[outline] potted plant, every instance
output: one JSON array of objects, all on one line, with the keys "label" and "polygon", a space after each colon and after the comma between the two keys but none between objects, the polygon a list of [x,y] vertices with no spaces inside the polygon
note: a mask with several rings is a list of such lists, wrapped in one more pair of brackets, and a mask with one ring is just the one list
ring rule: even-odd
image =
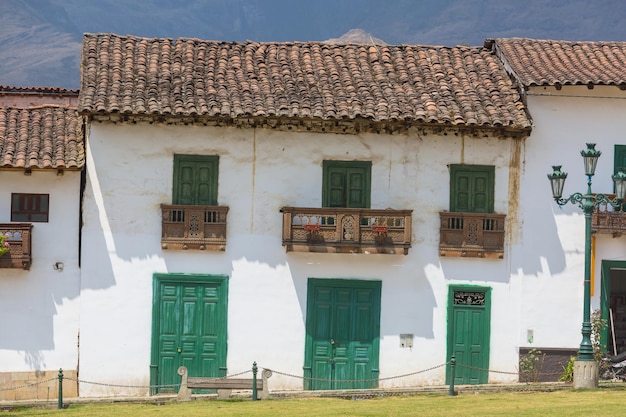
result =
[{"label": "potted plant", "polygon": [[10,246],[8,240],[11,236],[7,233],[3,234],[0,234],[0,256],[4,255],[10,251]]}]

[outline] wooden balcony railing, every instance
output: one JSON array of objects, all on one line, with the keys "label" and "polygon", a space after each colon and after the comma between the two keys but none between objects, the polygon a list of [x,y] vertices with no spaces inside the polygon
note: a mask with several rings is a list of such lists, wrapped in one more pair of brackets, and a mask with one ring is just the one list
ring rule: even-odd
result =
[{"label": "wooden balcony railing", "polygon": [[466,213],[440,212],[440,256],[479,257],[488,257],[503,258],[504,250],[504,229],[505,215],[501,214]]},{"label": "wooden balcony railing", "polygon": [[0,268],[15,268],[29,270],[32,262],[31,252],[32,242],[31,238],[33,225],[30,223],[0,223],[0,233],[9,235],[8,241],[10,249],[8,253],[0,256]]},{"label": "wooden balcony railing", "polygon": [[161,204],[162,216],[162,232],[161,245],[163,249],[202,250],[224,251],[226,243],[226,231],[228,207],[222,206],[171,205]]},{"label": "wooden balcony railing", "polygon": [[[614,237],[618,237],[626,232],[626,208],[626,204],[622,204],[618,212],[611,204],[603,204],[598,206],[592,215],[592,232],[603,233],[611,233]],[[609,198],[614,199],[616,195],[612,194],[606,194]]]},{"label": "wooden balcony railing", "polygon": [[312,252],[345,253],[407,254],[411,244],[412,210],[329,208],[307,208],[285,207],[280,210],[283,214],[283,244],[287,251]]}]

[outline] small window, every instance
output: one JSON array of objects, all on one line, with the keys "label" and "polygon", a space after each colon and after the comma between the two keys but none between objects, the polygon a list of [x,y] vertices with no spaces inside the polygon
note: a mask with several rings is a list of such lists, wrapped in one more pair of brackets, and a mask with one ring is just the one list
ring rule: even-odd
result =
[{"label": "small window", "polygon": [[49,194],[30,194],[12,193],[11,198],[11,222],[48,222],[49,206]]},{"label": "small window", "polygon": [[493,213],[494,209],[494,200],[495,166],[471,165],[450,165],[450,212],[456,212],[479,213]]},{"label": "small window", "polygon": [[322,207],[363,208],[370,208],[371,161],[323,161],[323,179],[322,202]]},{"label": "small window", "polygon": [[217,200],[219,156],[191,155],[182,155],[176,154],[174,158],[173,204],[188,205],[217,205]]}]

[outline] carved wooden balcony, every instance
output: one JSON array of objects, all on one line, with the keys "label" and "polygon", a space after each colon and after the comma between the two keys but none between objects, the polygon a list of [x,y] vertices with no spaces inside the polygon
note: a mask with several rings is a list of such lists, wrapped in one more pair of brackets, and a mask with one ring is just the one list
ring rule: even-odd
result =
[{"label": "carved wooden balcony", "polygon": [[504,231],[505,215],[501,214],[467,213],[440,212],[440,243],[439,248],[440,256],[503,258],[504,250]]},{"label": "carved wooden balcony", "polygon": [[0,268],[12,268],[29,270],[32,262],[31,252],[32,244],[32,229],[33,225],[30,223],[0,223],[0,233],[9,235],[8,241],[10,249],[8,253],[0,256]]},{"label": "carved wooden balcony", "polygon": [[284,207],[280,210],[283,214],[283,244],[287,251],[310,252],[343,253],[407,254],[411,244],[412,210],[329,208],[308,208]]},{"label": "carved wooden balcony", "polygon": [[[613,237],[618,237],[625,233],[626,233],[626,212],[624,211],[626,208],[626,204],[622,204],[618,212],[611,204],[604,204],[598,206],[592,215],[592,232],[603,233],[608,233],[613,235]],[[615,194],[607,194],[605,195],[611,199],[615,199]]]},{"label": "carved wooden balcony", "polygon": [[228,207],[222,206],[173,205],[161,204],[162,216],[162,232],[161,245],[163,249],[224,251],[226,243],[226,232]]}]

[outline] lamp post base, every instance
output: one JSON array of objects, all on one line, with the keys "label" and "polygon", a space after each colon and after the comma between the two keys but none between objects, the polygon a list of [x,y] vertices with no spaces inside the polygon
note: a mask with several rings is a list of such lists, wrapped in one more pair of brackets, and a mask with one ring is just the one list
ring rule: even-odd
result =
[{"label": "lamp post base", "polygon": [[599,374],[599,364],[595,361],[581,361],[578,360],[574,361],[573,378],[573,387],[578,389],[581,388],[598,388]]}]

